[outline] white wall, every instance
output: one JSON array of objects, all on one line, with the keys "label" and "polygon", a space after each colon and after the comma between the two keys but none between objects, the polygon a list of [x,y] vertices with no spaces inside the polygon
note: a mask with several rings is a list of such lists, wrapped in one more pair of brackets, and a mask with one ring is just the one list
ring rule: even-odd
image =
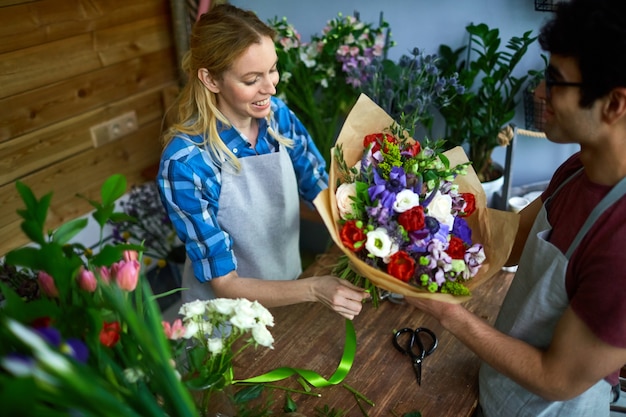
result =
[{"label": "white wall", "polygon": [[[470,23],[485,23],[500,30],[503,47],[511,36],[521,36],[525,31],[532,30],[535,36],[544,22],[552,16],[550,12],[534,11],[534,0],[392,0],[385,2],[370,0],[318,0],[314,1],[292,0],[230,0],[232,4],[255,11],[263,21],[277,17],[286,17],[301,34],[303,40],[308,41],[312,34],[321,32],[327,21],[335,17],[340,12],[346,15],[354,15],[357,10],[362,21],[377,23],[381,12],[391,28],[391,35],[396,44],[389,52],[389,58],[396,59],[416,46],[428,53],[436,53],[440,43],[456,48],[467,43],[465,26]],[[515,150],[511,185],[515,186],[547,180],[559,164],[579,148],[574,145],[558,145],[536,138],[520,137]],[[540,46],[535,42],[518,67],[520,72],[530,69],[540,69],[542,65]],[[524,128],[524,112],[521,103],[514,122]],[[503,164],[506,149],[498,148],[494,153],[494,159]]]}]

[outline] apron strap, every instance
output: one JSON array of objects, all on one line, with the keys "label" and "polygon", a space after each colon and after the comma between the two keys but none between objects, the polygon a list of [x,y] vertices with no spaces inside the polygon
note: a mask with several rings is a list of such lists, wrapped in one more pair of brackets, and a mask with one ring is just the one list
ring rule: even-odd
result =
[{"label": "apron strap", "polygon": [[569,259],[574,251],[586,234],[596,221],[604,212],[608,208],[623,197],[626,193],[626,177],[616,184],[611,190],[597,205],[590,214],[575,238],[572,242],[566,254],[566,258]]}]

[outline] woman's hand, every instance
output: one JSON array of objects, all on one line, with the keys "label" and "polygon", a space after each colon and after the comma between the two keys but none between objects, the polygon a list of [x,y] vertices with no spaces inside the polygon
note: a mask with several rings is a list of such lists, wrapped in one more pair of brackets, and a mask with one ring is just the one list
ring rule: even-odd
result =
[{"label": "woman's hand", "polygon": [[343,279],[333,276],[322,276],[306,278],[312,280],[311,290],[315,299],[344,317],[351,320],[360,313],[362,306],[362,301],[370,295],[364,290]]}]

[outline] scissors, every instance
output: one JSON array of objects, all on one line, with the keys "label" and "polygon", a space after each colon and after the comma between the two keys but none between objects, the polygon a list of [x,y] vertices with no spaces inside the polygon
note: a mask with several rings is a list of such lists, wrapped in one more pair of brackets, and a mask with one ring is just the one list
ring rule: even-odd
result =
[{"label": "scissors", "polygon": [[[397,350],[411,358],[418,385],[421,385],[421,374],[422,364],[425,358],[434,352],[438,344],[438,340],[435,334],[429,329],[422,327],[415,328],[417,329],[406,328],[396,331],[392,340]],[[426,344],[423,339],[427,339]]]}]

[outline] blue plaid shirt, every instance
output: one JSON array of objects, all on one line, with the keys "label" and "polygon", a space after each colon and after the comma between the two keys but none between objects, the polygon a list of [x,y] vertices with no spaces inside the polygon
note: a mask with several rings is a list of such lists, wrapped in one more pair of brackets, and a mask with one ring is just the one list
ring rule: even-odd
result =
[{"label": "blue plaid shirt", "polygon": [[[215,165],[206,149],[198,144],[202,142],[201,136],[180,135],[172,139],[165,148],[162,154],[157,180],[162,201],[179,237],[185,245],[188,256],[192,263],[195,276],[202,281],[225,275],[237,268],[230,238],[220,227],[217,222],[221,184],[221,169]],[[325,162],[305,128],[292,111],[278,98],[272,96],[271,105],[274,117],[272,123],[274,130],[284,137],[292,139],[295,145],[287,150],[294,166],[301,198],[310,202],[328,185],[328,176],[325,169]],[[267,120],[260,118],[257,145],[254,150],[235,127],[220,132],[220,137],[226,146],[239,158],[275,152],[279,143],[267,133]]]}]

